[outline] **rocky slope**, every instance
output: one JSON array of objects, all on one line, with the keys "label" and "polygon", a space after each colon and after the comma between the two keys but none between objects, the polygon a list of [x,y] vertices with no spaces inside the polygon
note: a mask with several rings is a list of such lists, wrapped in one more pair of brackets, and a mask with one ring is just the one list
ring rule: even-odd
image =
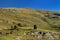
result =
[{"label": "rocky slope", "polygon": [[31,30],[33,31],[25,32],[24,35],[28,37],[29,37],[29,36],[37,38],[41,40],[60,40],[60,34],[58,34],[51,32],[47,32],[39,30]]}]

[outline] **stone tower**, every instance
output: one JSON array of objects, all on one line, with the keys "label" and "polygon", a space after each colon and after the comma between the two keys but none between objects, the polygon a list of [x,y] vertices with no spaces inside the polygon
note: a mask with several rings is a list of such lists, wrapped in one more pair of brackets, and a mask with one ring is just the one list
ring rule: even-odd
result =
[{"label": "stone tower", "polygon": [[34,25],[34,29],[37,29],[37,27],[38,26]]}]

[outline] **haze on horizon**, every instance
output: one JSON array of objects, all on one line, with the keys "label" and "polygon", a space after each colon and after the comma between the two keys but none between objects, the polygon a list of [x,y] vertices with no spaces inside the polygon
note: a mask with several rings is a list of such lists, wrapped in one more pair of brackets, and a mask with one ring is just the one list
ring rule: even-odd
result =
[{"label": "haze on horizon", "polygon": [[56,11],[60,11],[60,0],[0,0],[0,8],[6,8],[10,7],[19,8],[30,8],[39,9],[52,10]]}]

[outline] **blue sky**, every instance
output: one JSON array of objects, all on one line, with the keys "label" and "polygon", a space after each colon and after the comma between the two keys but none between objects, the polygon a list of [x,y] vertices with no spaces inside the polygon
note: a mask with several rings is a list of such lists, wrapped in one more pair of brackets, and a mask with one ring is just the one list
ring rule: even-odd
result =
[{"label": "blue sky", "polygon": [[29,8],[42,9],[49,10],[60,11],[60,0],[0,0],[0,8],[5,8],[10,7],[23,8]]}]

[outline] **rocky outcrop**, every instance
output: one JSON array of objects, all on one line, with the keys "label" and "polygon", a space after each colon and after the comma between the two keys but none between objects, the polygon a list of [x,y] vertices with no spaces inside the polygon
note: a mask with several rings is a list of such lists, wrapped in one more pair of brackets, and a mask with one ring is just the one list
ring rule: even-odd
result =
[{"label": "rocky outcrop", "polygon": [[29,32],[25,32],[24,35],[30,35],[39,39],[44,39],[55,40],[59,40],[60,38],[60,34],[58,34],[50,32],[46,32],[38,30],[33,30]]}]

